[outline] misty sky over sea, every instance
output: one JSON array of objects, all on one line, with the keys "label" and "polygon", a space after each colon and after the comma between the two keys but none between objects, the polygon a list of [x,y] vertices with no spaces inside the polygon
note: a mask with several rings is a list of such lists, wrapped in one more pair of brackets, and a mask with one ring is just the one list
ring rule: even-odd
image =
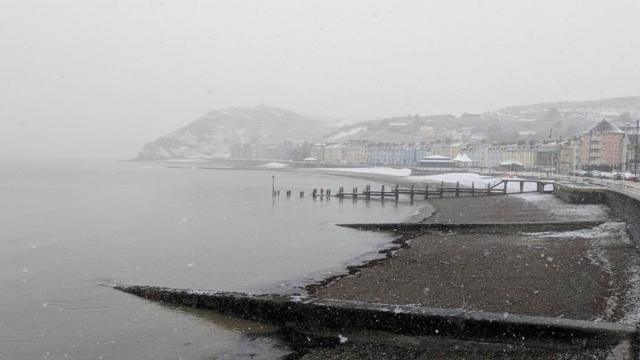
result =
[{"label": "misty sky over sea", "polygon": [[304,113],[335,117],[366,117],[420,114],[478,112],[511,105],[549,101],[591,99],[640,94],[640,1],[623,1],[355,1],[48,1],[0,0],[0,156],[93,156],[132,158],[144,143],[191,121],[212,108],[263,103]]}]

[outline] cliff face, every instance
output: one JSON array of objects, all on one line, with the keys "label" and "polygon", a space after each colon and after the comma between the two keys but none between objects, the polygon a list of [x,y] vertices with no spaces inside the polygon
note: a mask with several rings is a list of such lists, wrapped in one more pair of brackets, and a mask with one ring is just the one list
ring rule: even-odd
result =
[{"label": "cliff face", "polygon": [[288,110],[262,105],[252,107],[234,107],[211,111],[187,125],[171,133],[145,145],[137,156],[137,160],[157,160],[199,158],[204,159],[227,156],[231,145],[258,141],[263,144],[278,143],[285,141],[298,141],[310,139],[317,135],[321,128],[319,124],[303,116]]}]

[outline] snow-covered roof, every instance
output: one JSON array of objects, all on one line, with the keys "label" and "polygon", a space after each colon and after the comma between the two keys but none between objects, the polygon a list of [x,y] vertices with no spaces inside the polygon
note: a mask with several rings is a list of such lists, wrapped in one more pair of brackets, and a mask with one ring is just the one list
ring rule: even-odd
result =
[{"label": "snow-covered roof", "polygon": [[450,161],[452,159],[448,157],[440,155],[430,155],[425,157],[421,160],[429,161],[436,160],[446,160]]},{"label": "snow-covered roof", "polygon": [[505,160],[507,161],[503,161],[499,164],[502,166],[510,166],[514,165],[519,166],[523,166],[525,165],[520,162],[511,160]]},{"label": "snow-covered roof", "polygon": [[472,161],[465,152],[461,154],[460,153],[452,160],[459,162],[472,162]]},{"label": "snow-covered roof", "polygon": [[585,131],[584,133],[596,132],[613,133],[619,133],[623,134],[624,132],[616,126],[612,124],[612,123],[605,119],[602,119],[601,121],[595,124],[586,130]]},{"label": "snow-covered roof", "polygon": [[283,168],[288,166],[287,164],[276,162],[270,162],[261,166],[269,168]]},{"label": "snow-covered roof", "polygon": [[316,161],[319,159],[312,157],[306,157],[308,158],[304,158],[303,161]]}]

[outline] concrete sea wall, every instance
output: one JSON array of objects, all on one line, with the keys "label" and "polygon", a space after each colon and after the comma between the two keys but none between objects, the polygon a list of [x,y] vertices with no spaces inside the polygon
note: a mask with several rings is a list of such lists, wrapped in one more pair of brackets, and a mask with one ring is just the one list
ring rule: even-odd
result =
[{"label": "concrete sea wall", "polygon": [[556,186],[554,194],[561,199],[569,203],[576,204],[606,204],[611,210],[612,215],[627,223],[628,231],[636,244],[640,245],[640,199],[623,191],[600,188],[581,188],[560,184],[556,184]]}]

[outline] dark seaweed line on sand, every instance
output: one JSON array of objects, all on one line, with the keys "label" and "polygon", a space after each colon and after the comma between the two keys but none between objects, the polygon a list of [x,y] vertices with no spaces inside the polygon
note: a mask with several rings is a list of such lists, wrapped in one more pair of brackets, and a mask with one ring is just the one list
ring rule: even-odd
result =
[{"label": "dark seaweed line on sand", "polygon": [[[378,251],[377,253],[385,255],[385,257],[378,258],[369,260],[357,265],[353,265],[347,266],[347,273],[343,273],[334,275],[307,285],[304,288],[308,295],[315,295],[320,288],[322,288],[343,278],[355,275],[364,269],[375,266],[393,257],[394,253],[402,249],[410,248],[409,241],[420,235],[420,233],[412,232],[406,232],[408,233],[395,234],[401,235],[391,242],[391,244],[396,245]],[[392,231],[384,231],[387,232],[394,232]]]}]

